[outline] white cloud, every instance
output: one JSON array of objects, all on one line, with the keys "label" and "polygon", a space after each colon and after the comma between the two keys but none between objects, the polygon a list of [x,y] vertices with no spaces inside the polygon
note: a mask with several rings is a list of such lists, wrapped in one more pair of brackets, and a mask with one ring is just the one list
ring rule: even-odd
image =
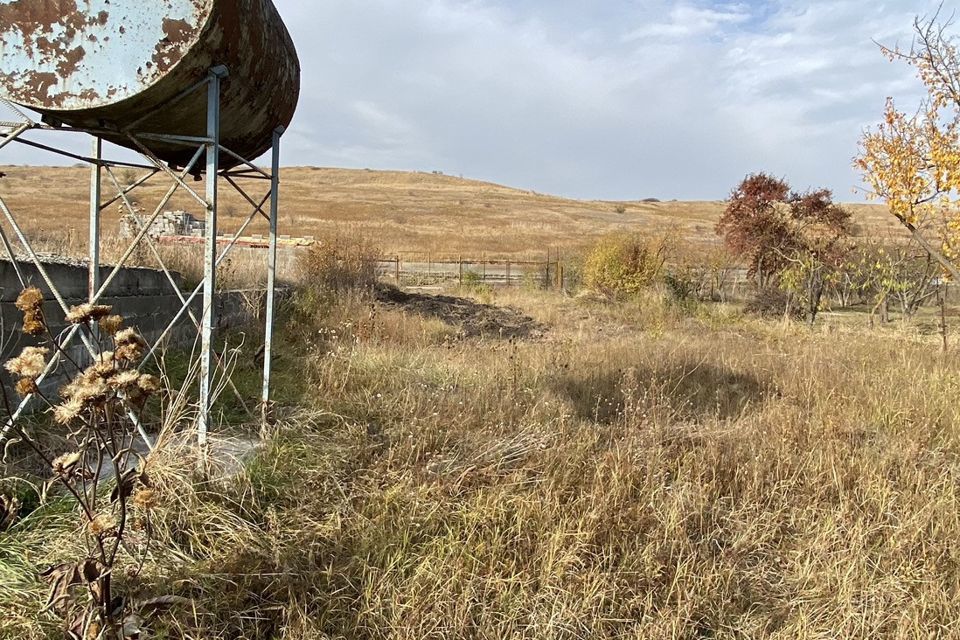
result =
[{"label": "white cloud", "polygon": [[625,35],[622,39],[627,42],[648,38],[685,38],[715,34],[723,28],[744,23],[750,19],[749,6],[741,4],[718,8],[704,8],[681,4],[671,10],[667,21],[645,25]]}]

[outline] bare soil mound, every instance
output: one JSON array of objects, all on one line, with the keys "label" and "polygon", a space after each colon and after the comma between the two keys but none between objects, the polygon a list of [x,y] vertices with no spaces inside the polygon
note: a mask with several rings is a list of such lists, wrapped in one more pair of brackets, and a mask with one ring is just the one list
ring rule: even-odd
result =
[{"label": "bare soil mound", "polygon": [[501,307],[479,303],[469,299],[451,296],[405,292],[391,286],[379,286],[376,292],[377,301],[385,306],[398,308],[424,316],[438,319],[447,324],[459,328],[461,337],[469,338],[524,339],[537,339],[544,334],[545,328],[533,319],[510,307]]}]

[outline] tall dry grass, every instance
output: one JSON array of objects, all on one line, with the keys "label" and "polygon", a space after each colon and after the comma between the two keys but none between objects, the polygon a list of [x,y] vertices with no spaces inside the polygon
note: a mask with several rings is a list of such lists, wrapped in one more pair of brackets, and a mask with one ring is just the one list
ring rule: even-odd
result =
[{"label": "tall dry grass", "polygon": [[[496,302],[520,307],[551,328],[545,339],[535,341],[457,340],[449,327],[350,297],[334,306],[288,308],[281,359],[305,388],[301,410],[281,421],[254,462],[239,474],[218,482],[198,481],[189,455],[174,448],[151,461],[159,493],[157,551],[140,588],[170,590],[195,601],[156,633],[185,638],[498,638],[943,638],[960,636],[958,488],[960,480],[960,363],[940,354],[933,340],[906,326],[875,331],[832,320],[814,333],[790,323],[751,320],[722,305],[683,311],[657,296],[615,304],[534,292],[494,293]],[[7,637],[43,637],[21,612],[5,620]],[[50,553],[29,535],[17,539],[17,553]],[[54,527],[42,544],[71,535]]]}]

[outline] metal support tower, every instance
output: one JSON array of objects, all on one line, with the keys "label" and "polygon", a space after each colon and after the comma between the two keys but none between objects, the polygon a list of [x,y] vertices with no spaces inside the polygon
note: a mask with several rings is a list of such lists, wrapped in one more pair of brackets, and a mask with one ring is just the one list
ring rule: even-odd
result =
[{"label": "metal support tower", "polygon": [[[105,159],[102,140],[105,135],[117,136],[116,130],[63,127],[37,122],[0,96],[0,105],[14,114],[14,121],[0,121],[0,151],[14,142],[90,165],[88,302],[95,303],[103,299],[111,284],[138,249],[147,248],[181,304],[179,310],[150,347],[141,367],[148,366],[171,333],[186,323],[196,329],[201,349],[197,356],[200,375],[196,425],[199,445],[205,448],[209,432],[215,425],[215,404],[218,388],[229,388],[240,397],[217,348],[217,270],[258,215],[269,222],[270,236],[267,258],[264,364],[260,419],[267,420],[271,400],[270,383],[275,307],[280,170],[279,155],[283,128],[274,132],[270,173],[253,164],[256,158],[245,158],[220,144],[222,82],[229,74],[225,66],[211,68],[208,77],[157,108],[155,112],[205,92],[207,103],[207,132],[205,137],[188,136],[175,132],[141,131],[142,119],[121,132],[139,152],[141,160],[130,162]],[[204,279],[191,291],[183,292],[148,232],[177,193],[189,195],[205,212],[204,247]],[[69,308],[20,224],[0,193],[0,233],[1,255],[12,262],[23,287],[29,286],[20,265],[25,262],[32,263],[64,312]],[[140,226],[119,260],[107,271],[101,263],[102,232],[101,213],[107,208],[118,203]],[[237,192],[252,208],[237,231],[231,237],[219,235],[218,195],[221,182]],[[135,191],[150,181],[166,180],[168,189],[145,220],[141,220],[133,202]],[[185,167],[171,168],[150,150],[151,142],[161,142],[191,149],[192,158]],[[58,142],[67,133],[87,133],[92,140],[90,157],[71,152]],[[58,338],[62,350],[68,350],[80,337],[91,356],[96,355],[94,348],[75,326]],[[145,173],[124,187],[114,171],[118,168],[141,170]],[[59,349],[50,359],[39,382],[55,374],[60,364]],[[186,182],[188,176],[203,174],[205,189],[203,196]],[[14,411],[13,421],[18,420],[31,405],[32,397],[26,397]],[[260,198],[250,194],[257,181],[269,183],[269,190]],[[6,441],[12,429],[12,421],[0,426],[0,445]],[[225,155],[235,161],[232,168],[222,170],[220,162]],[[148,430],[141,426],[141,435],[151,445]],[[199,317],[194,301],[203,299]],[[16,242],[11,242],[6,229],[12,229]],[[44,137],[55,138],[50,143],[35,140]]]}]

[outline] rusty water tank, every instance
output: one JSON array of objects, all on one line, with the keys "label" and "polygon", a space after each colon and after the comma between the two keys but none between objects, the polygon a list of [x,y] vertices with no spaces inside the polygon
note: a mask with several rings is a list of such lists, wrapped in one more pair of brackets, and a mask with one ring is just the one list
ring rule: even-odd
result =
[{"label": "rusty water tank", "polygon": [[[274,129],[290,124],[298,101],[301,69],[293,42],[272,0],[0,0],[0,93],[13,102],[44,114],[45,120],[72,127],[114,130],[103,138],[125,147],[135,147],[122,132],[137,122],[136,132],[201,136],[206,134],[206,90],[200,91],[170,106],[168,102],[208,75],[210,69],[223,64],[230,74],[223,82],[221,98],[221,144],[245,158],[254,159],[270,148]],[[146,145],[163,160],[177,166],[185,165],[197,150],[150,139]],[[236,159],[221,153],[223,167],[236,166]]]}]

